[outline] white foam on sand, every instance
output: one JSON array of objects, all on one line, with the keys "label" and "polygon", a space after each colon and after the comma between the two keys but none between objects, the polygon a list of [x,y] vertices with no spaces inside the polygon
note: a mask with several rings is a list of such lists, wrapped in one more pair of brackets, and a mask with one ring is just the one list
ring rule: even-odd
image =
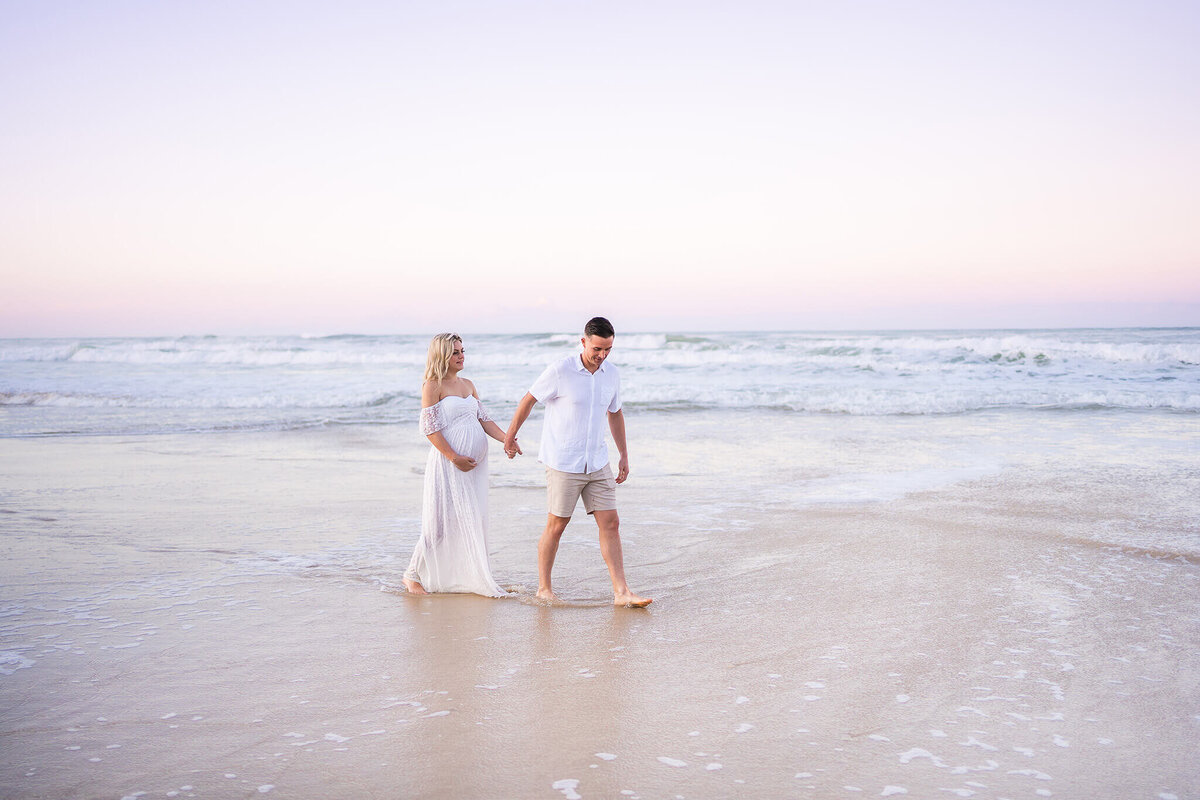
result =
[{"label": "white foam on sand", "polygon": [[900,755],[899,759],[902,764],[907,764],[915,759],[926,758],[930,760],[935,766],[942,767],[947,767],[944,761],[928,751],[921,748],[914,748]]},{"label": "white foam on sand", "polygon": [[25,669],[34,666],[36,662],[23,656],[18,653],[5,651],[0,653],[0,674],[7,675],[11,675],[21,669]]},{"label": "white foam on sand", "polygon": [[552,788],[562,793],[567,800],[582,800],[582,796],[575,791],[579,785],[579,781],[575,779],[563,779],[553,782]]},{"label": "white foam on sand", "polygon": [[788,499],[800,507],[815,505],[831,505],[851,503],[880,503],[899,499],[912,494],[944,488],[956,484],[976,480],[999,472],[1003,466],[999,461],[988,461],[954,466],[906,469],[898,463],[894,472],[844,473],[828,478],[813,479],[797,485]]}]

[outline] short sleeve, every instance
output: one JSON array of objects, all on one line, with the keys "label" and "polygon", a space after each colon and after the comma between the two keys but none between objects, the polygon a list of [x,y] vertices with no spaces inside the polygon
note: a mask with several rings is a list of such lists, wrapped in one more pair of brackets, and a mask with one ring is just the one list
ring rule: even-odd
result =
[{"label": "short sleeve", "polygon": [[446,427],[446,421],[440,404],[436,404],[432,406],[422,408],[420,414],[419,426],[421,434],[427,436]]},{"label": "short sleeve", "polygon": [[557,364],[550,364],[542,373],[534,383],[529,392],[539,401],[543,403],[556,397],[558,393],[558,373]]},{"label": "short sleeve", "polygon": [[484,405],[476,397],[477,405],[477,417],[482,422],[494,422],[494,420],[489,413]]}]

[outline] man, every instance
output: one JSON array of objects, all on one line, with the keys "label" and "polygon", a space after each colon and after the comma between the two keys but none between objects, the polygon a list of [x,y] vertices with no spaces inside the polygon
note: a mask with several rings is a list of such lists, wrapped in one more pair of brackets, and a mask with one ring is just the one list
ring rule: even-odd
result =
[{"label": "man", "polygon": [[[593,515],[598,526],[601,551],[612,581],[615,605],[641,608],[653,602],[629,590],[624,574],[615,487],[627,479],[629,467],[617,369],[606,362],[616,336],[609,320],[596,316],[584,326],[583,351],[548,366],[517,406],[505,440],[505,452],[510,459],[521,453],[516,435],[538,401],[544,403],[546,408],[538,460],[546,466],[549,510],[547,523],[538,545],[539,577],[538,597],[550,603],[558,600],[552,589],[551,574],[560,540],[581,495],[587,513]],[[614,479],[610,466],[605,433],[605,420],[619,451],[618,472]]]}]

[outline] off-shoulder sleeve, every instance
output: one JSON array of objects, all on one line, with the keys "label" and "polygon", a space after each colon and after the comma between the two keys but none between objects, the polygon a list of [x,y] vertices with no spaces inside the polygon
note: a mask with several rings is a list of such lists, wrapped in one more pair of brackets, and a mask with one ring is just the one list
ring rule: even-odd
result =
[{"label": "off-shoulder sleeve", "polygon": [[489,413],[484,405],[477,399],[477,413],[478,419],[482,422],[494,422],[494,420]]},{"label": "off-shoulder sleeve", "polygon": [[436,404],[432,406],[422,408],[420,414],[419,426],[421,434],[427,436],[446,427],[447,423],[440,404]]}]

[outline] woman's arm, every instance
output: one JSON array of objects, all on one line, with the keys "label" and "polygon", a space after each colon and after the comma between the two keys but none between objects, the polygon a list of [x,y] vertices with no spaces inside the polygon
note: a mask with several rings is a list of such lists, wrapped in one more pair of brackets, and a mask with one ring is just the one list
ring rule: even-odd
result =
[{"label": "woman's arm", "polygon": [[[481,420],[480,422],[483,429],[488,436],[502,443],[505,441],[505,432],[493,420]],[[472,381],[467,381],[470,388],[472,396],[480,403],[482,409],[482,402]]]},{"label": "woman's arm", "polygon": [[494,421],[489,420],[481,423],[486,434],[493,439],[502,443],[505,441],[506,435],[505,431],[498,426]]},{"label": "woman's arm", "polygon": [[422,383],[421,389],[422,399],[421,404],[423,408],[431,407],[437,404],[441,399],[440,382],[427,381]]},{"label": "woman's arm", "polygon": [[457,468],[461,471],[468,472],[475,468],[478,465],[474,459],[458,454],[454,451],[440,432],[434,432],[427,436],[432,445]]}]

